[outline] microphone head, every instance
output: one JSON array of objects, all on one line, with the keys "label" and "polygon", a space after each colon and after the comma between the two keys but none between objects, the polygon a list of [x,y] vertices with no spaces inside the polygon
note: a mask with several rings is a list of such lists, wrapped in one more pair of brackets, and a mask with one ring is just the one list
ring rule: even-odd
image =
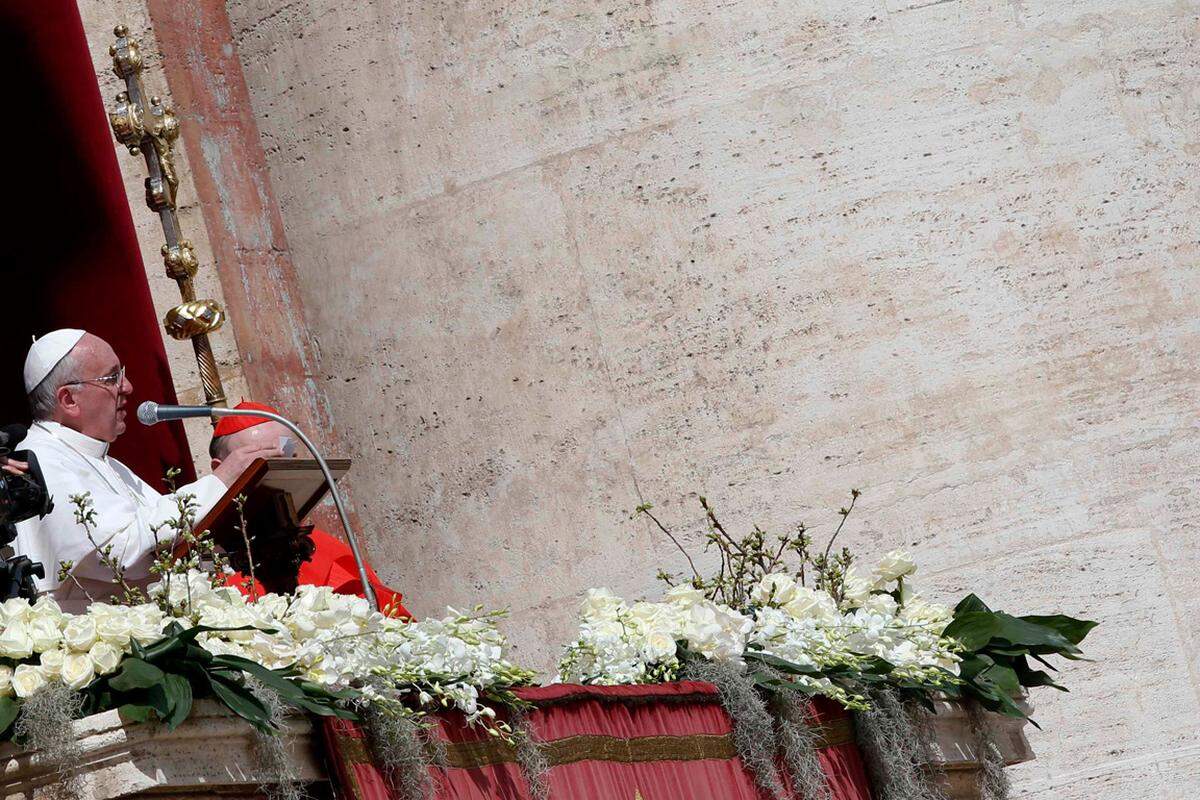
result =
[{"label": "microphone head", "polygon": [[158,413],[158,404],[152,401],[145,401],[137,408],[137,418],[143,424],[149,426],[159,422]]}]

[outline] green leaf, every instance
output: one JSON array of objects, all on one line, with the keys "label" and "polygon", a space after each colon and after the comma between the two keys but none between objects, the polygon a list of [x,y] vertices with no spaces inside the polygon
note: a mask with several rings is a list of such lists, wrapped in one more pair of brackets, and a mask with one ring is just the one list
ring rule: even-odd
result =
[{"label": "green leaf", "polygon": [[146,689],[161,684],[165,676],[164,672],[156,666],[137,658],[126,658],[121,664],[121,670],[109,680],[109,686],[118,691],[131,691],[137,689]]},{"label": "green leaf", "polygon": [[958,640],[968,652],[978,651],[986,646],[997,633],[998,625],[993,612],[987,611],[968,611],[957,615],[944,631],[944,636]]},{"label": "green leaf", "polygon": [[271,733],[275,732],[270,720],[270,712],[258,699],[243,686],[214,672],[209,675],[214,695],[230,710],[264,732]]},{"label": "green leaf", "polygon": [[995,686],[998,694],[1010,697],[1016,695],[1020,692],[1021,686],[1016,671],[1011,667],[999,664],[992,664],[976,676],[976,681],[985,681]]},{"label": "green leaf", "polygon": [[288,680],[281,674],[253,661],[239,656],[229,655],[214,656],[211,663],[214,668],[225,668],[242,671],[251,675],[280,694],[281,698],[289,702],[294,699],[304,697],[304,690],[299,686]]},{"label": "green leaf", "polygon": [[193,702],[193,694],[191,686],[187,679],[177,674],[167,674],[164,685],[165,691],[172,704],[172,711],[164,720],[169,730],[173,730],[188,718]]},{"label": "green leaf", "polygon": [[1065,692],[1069,690],[1055,682],[1047,672],[1030,668],[1027,661],[1022,658],[1015,661],[1014,668],[1021,685],[1025,687],[1032,687],[1047,686]]},{"label": "green leaf", "polygon": [[1000,612],[967,612],[957,616],[947,627],[943,635],[957,639],[969,651],[977,651],[985,648],[991,643],[1007,654],[1013,654],[1017,650],[1025,649],[1045,654],[1053,653],[1068,657],[1079,654],[1078,648],[1052,626],[1035,623]]},{"label": "green leaf", "polygon": [[12,697],[2,697],[0,700],[0,734],[7,732],[9,728],[18,716],[20,709],[20,702]]},{"label": "green leaf", "polygon": [[803,666],[764,652],[747,650],[743,657],[748,660],[755,660],[772,667],[791,674],[805,675],[819,673],[820,669],[814,666]]},{"label": "green leaf", "polygon": [[1073,644],[1077,645],[1083,641],[1091,630],[1097,626],[1098,622],[1073,618],[1065,615],[1058,614],[1045,616],[1031,615],[1019,617],[1023,621],[1042,626],[1051,628]]},{"label": "green leaf", "polygon": [[149,705],[127,703],[118,707],[118,714],[123,721],[135,723],[143,723],[151,721],[155,715],[155,709]]},{"label": "green leaf", "polygon": [[979,597],[974,594],[970,594],[959,602],[956,606],[954,610],[956,616],[963,613],[974,612],[990,612],[991,610]]}]

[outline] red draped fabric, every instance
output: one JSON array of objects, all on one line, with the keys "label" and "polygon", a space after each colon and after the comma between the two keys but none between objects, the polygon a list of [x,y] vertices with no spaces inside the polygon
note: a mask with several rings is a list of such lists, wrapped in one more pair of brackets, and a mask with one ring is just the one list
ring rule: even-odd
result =
[{"label": "red draped fabric", "polygon": [[[548,787],[551,800],[660,800],[761,800],[765,798],[736,755],[731,739],[731,724],[712,685],[693,681],[651,686],[597,687],[557,685],[519,690],[518,695],[535,707],[529,714],[530,727],[551,764]],[[484,735],[480,729],[467,727],[457,714],[444,714],[437,719],[437,734],[445,743],[447,766],[432,770],[439,800],[531,800],[532,795],[511,748]],[[814,724],[822,744],[818,755],[834,800],[870,800],[868,783],[847,712],[820,698],[814,705]],[[361,729],[338,719],[327,724],[326,735],[334,756],[335,770],[344,800],[389,800],[386,785],[368,756]]]},{"label": "red draped fabric", "polygon": [[[0,73],[6,76],[6,105],[14,112],[4,130],[6,204],[0,223],[4,244],[0,312],[7,345],[0,349],[0,423],[29,422],[21,376],[30,337],[61,327],[82,327],[111,342],[135,387],[133,404],[148,398],[173,404],[175,394],[123,183],[89,47],[74,0],[31,0],[0,3]],[[133,422],[111,451],[145,480],[159,486],[166,467],[181,467],[186,481],[195,478],[190,453],[181,425],[142,426]]]}]

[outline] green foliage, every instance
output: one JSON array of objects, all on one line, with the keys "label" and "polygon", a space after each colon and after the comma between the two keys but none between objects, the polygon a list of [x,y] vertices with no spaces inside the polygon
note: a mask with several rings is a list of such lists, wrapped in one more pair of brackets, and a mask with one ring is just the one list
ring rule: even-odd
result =
[{"label": "green foliage", "polygon": [[[133,643],[133,655],[125,659],[115,673],[97,679],[85,689],[84,714],[91,714],[114,708],[128,721],[141,722],[157,719],[173,730],[186,720],[196,698],[214,698],[262,732],[275,732],[271,711],[245,684],[249,676],[277,693],[288,706],[319,715],[358,719],[354,713],[343,706],[343,702],[358,697],[353,691],[331,692],[312,682],[301,680],[288,671],[271,670],[245,658],[229,655],[213,655],[195,642],[200,633],[223,630],[200,625],[185,629],[177,622],[172,622],[163,639],[146,647]],[[6,705],[0,701],[0,724],[6,719]]]},{"label": "green foliage", "polygon": [[1062,615],[1031,615],[1016,617],[992,610],[976,595],[970,594],[956,606],[954,618],[943,634],[960,642],[963,646],[961,669],[962,684],[956,692],[975,698],[987,710],[1023,718],[1028,717],[1014,699],[1025,688],[1047,686],[1066,692],[1066,688],[1056,683],[1047,671],[1032,668],[1030,658],[1052,671],[1057,671],[1045,658],[1056,655],[1070,660],[1084,659],[1079,645],[1098,623]]}]

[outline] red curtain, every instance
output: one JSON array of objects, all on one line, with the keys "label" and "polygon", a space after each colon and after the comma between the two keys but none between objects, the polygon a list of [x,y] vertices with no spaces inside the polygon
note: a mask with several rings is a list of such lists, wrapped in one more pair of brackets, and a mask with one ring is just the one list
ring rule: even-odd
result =
[{"label": "red curtain", "polygon": [[[134,385],[134,404],[146,399],[174,403],[175,394],[118,164],[87,40],[74,0],[28,0],[0,3],[0,74],[4,75],[9,120],[4,127],[5,209],[0,215],[6,264],[0,296],[0,321],[7,342],[0,350],[0,423],[29,422],[20,373],[31,337],[61,327],[82,327],[109,341],[121,358]],[[186,480],[195,477],[182,425],[141,426],[130,415],[128,430],[113,447],[111,452],[146,480],[159,485],[166,467],[182,467]]]},{"label": "red curtain", "polygon": [[[736,755],[731,738],[731,723],[712,685],[693,681],[650,686],[596,687],[557,685],[519,690],[519,696],[536,707],[529,715],[530,726],[550,761],[549,794],[551,800],[608,800],[612,798],[652,800],[766,800]],[[511,748],[482,734],[480,729],[467,727],[458,715],[448,714],[438,718],[438,734],[445,742],[447,767],[433,770],[439,800],[530,800],[532,795]],[[818,754],[834,800],[870,800],[869,787],[847,712],[822,698],[815,703],[814,723],[824,744]],[[378,770],[371,764],[361,732],[353,725],[336,719],[326,727],[339,784],[345,800],[386,800],[390,796]]]}]

